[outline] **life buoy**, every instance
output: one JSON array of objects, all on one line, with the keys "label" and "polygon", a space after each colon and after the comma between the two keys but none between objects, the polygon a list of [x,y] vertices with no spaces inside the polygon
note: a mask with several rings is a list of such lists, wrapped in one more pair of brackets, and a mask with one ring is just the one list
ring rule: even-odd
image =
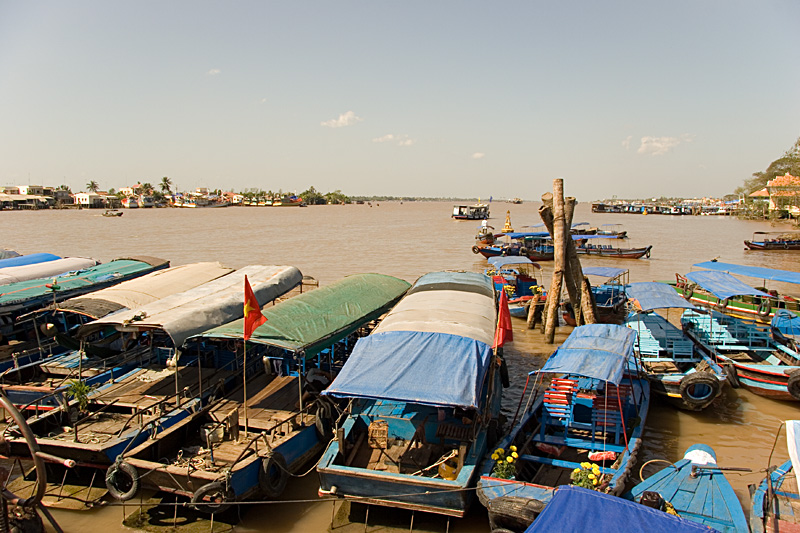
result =
[{"label": "life buoy", "polygon": [[232,491],[228,490],[222,482],[213,482],[202,486],[192,495],[191,502],[195,509],[202,512],[212,514],[219,512],[223,512],[230,507],[230,502],[234,496]]},{"label": "life buoy", "polygon": [[472,252],[475,254],[478,254],[480,250],[480,248],[476,245],[475,244],[472,248]]},{"label": "life buoy", "polygon": [[281,453],[274,452],[262,459],[260,471],[259,472],[259,487],[266,497],[272,498],[276,498],[280,496],[285,489],[288,479],[288,467],[285,459]]},{"label": "life buoy", "polygon": [[720,393],[721,387],[718,379],[714,376],[706,372],[694,372],[685,376],[680,383],[680,391],[681,397],[684,403],[689,409],[698,410],[708,405]]},{"label": "life buoy", "polygon": [[105,481],[108,492],[115,498],[120,501],[127,501],[134,497],[138,491],[140,486],[140,482],[138,473],[135,467],[123,461],[121,461],[111,465],[106,472]]},{"label": "life buoy", "polygon": [[771,302],[766,298],[762,298],[761,302],[757,310],[758,316],[762,318],[767,318],[771,314],[772,310]]},{"label": "life buoy", "polygon": [[800,400],[800,370],[794,370],[789,374],[789,378],[787,384],[787,389],[790,395],[796,400]]}]

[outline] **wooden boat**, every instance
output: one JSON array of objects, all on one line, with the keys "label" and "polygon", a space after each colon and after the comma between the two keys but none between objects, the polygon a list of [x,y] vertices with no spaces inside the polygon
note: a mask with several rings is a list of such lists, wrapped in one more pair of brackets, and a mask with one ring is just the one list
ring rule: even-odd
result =
[{"label": "wooden boat", "polygon": [[[102,215],[102,216],[107,217],[119,217],[123,215],[123,212],[115,209],[111,209],[113,210],[106,210]],[[131,207],[129,206],[124,206],[127,207]]]},{"label": "wooden boat", "polygon": [[553,260],[554,256],[554,246],[548,232],[509,232],[511,233],[495,234],[491,244],[477,242],[472,249],[473,253],[482,255],[487,258],[501,256],[524,256],[534,262]]},{"label": "wooden boat", "polygon": [[[411,285],[402,280],[378,274],[351,275],[329,286],[307,292],[263,310],[267,322],[254,331],[248,342],[248,357],[268,360],[267,371],[251,377],[248,373],[246,384],[227,394],[198,416],[188,418],[170,430],[126,453],[116,468],[140,479],[140,486],[191,498],[201,511],[217,512],[232,501],[240,501],[259,495],[275,498],[282,492],[290,474],[296,474],[321,452],[332,436],[335,419],[332,403],[318,399],[317,394],[342,367],[358,338],[369,333],[378,318],[393,306]],[[186,353],[229,349],[233,343],[238,354],[243,351],[243,320],[237,320],[191,338],[185,347]],[[123,487],[110,487],[110,492],[126,499],[135,495]]]},{"label": "wooden boat", "polygon": [[752,240],[745,240],[744,242],[746,249],[763,251],[786,250],[800,250],[800,232],[754,232]]},{"label": "wooden boat", "polygon": [[[585,276],[592,278],[601,278],[606,281],[598,285],[592,285],[591,289],[595,301],[597,312],[596,319],[600,323],[622,324],[628,311],[626,306],[628,299],[626,292],[629,276],[629,270],[611,267],[585,267],[581,269]],[[561,303],[562,311],[562,316],[567,325],[575,327],[577,325],[572,304],[566,301]]]},{"label": "wooden boat", "polygon": [[288,195],[273,201],[271,205],[274,207],[305,207],[306,205],[302,198],[298,197],[294,195]]},{"label": "wooden boat", "polygon": [[[705,306],[715,306],[720,312],[741,318],[756,320],[763,323],[769,323],[778,309],[786,309],[800,316],[800,302],[791,296],[780,295],[777,291],[768,289],[764,286],[769,281],[773,281],[800,285],[800,273],[763,267],[756,267],[711,261],[694,264],[694,267],[716,272],[711,274],[701,272],[692,272],[684,276],[676,274],[675,289],[686,298],[697,304]],[[721,274],[743,276],[762,280],[762,286],[754,287],[741,282],[732,276],[728,277]],[[723,293],[711,289],[722,286],[727,290]]]},{"label": "wooden boat", "polygon": [[756,394],[777,400],[800,400],[800,354],[788,347],[773,340],[768,327],[739,319],[711,310],[707,313],[702,313],[692,310],[686,310],[683,315],[681,321],[684,331],[713,359],[726,368],[731,385],[735,387],[741,386]]},{"label": "wooden boat", "polygon": [[796,352],[800,351],[800,316],[784,309],[778,309],[775,313],[770,325],[773,339],[777,342],[785,345]]},{"label": "wooden boat", "polygon": [[627,499],[662,510],[667,502],[681,517],[698,523],[710,529],[724,533],[749,533],[748,522],[741,505],[729,482],[723,473],[727,470],[751,471],[747,469],[718,467],[715,451],[709,446],[702,444],[695,444],[688,448],[682,460],[665,468],[644,480],[623,496]]},{"label": "wooden boat", "polygon": [[467,205],[455,205],[452,212],[451,217],[457,220],[483,220],[489,218],[489,205],[478,203],[477,204]]},{"label": "wooden boat", "polygon": [[608,235],[587,235],[583,236],[573,236],[581,238],[576,243],[576,253],[580,255],[594,255],[622,259],[638,259],[644,257],[650,258],[652,245],[636,248],[618,248],[611,245],[601,244],[592,244],[587,241],[593,238],[616,238],[616,236]]},{"label": "wooden boat", "polygon": [[769,466],[766,477],[758,484],[749,486],[751,497],[750,529],[754,533],[779,532],[788,532],[797,531],[800,526],[800,513],[796,512],[800,504],[800,484],[797,479],[800,453],[797,446],[800,441],[800,421],[796,420],[785,421],[787,437],[787,446],[790,459],[779,466]]},{"label": "wooden boat", "polygon": [[493,347],[498,321],[492,280],[482,274],[466,272],[434,272],[421,277],[369,337],[360,339],[342,371],[323,395],[350,399],[347,417],[323,455],[317,467],[320,480],[320,495],[331,495],[372,505],[395,507],[459,517],[464,516],[472,500],[477,468],[497,427],[502,389],[502,356]]},{"label": "wooden boat", "polygon": [[[621,494],[637,456],[649,406],[650,390],[648,382],[638,371],[634,354],[636,333],[623,325],[593,324],[576,328],[539,371],[532,372],[538,385],[544,376],[552,377],[549,386],[532,388],[519,422],[497,445],[492,457],[486,457],[481,467],[477,490],[479,500],[488,509],[491,528],[524,529],[551,499],[558,486],[572,483],[575,472],[590,470],[592,480],[588,483],[602,492],[617,495]],[[511,472],[501,466],[508,456],[513,458]]]},{"label": "wooden boat", "polygon": [[623,229],[623,224],[603,224],[597,229],[596,234],[599,235],[603,235],[615,237],[619,239],[623,239],[628,238],[627,231]]},{"label": "wooden boat", "polygon": [[709,355],[696,348],[694,342],[680,329],[653,311],[665,309],[694,309],[693,305],[682,298],[668,285],[654,282],[628,284],[628,295],[636,311],[626,318],[625,325],[637,332],[636,352],[649,379],[653,393],[662,397],[683,409],[697,411],[707,408],[720,394],[727,380],[727,374]]},{"label": "wooden boat", "polygon": [[484,273],[492,278],[496,292],[504,289],[509,299],[508,303],[511,316],[522,318],[527,318],[529,306],[533,303],[543,303],[546,299],[546,292],[541,281],[541,267],[526,257],[503,256],[488,258],[489,265]]},{"label": "wooden boat", "polygon": [[556,531],[562,533],[583,533],[588,531],[609,532],[623,530],[627,533],[652,533],[656,531],[675,533],[708,533],[710,529],[688,519],[672,515],[643,505],[588,489],[568,485],[557,488],[551,501],[537,518],[524,533],[548,533]]}]

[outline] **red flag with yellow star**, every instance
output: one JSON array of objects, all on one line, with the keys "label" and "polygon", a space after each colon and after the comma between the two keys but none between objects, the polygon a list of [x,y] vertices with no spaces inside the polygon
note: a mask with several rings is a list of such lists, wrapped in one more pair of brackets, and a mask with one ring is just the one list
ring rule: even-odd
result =
[{"label": "red flag with yellow star", "polygon": [[244,283],[245,296],[244,299],[244,340],[248,340],[251,336],[254,330],[266,322],[268,320],[262,314],[260,306],[249,283],[247,276],[245,274]]}]

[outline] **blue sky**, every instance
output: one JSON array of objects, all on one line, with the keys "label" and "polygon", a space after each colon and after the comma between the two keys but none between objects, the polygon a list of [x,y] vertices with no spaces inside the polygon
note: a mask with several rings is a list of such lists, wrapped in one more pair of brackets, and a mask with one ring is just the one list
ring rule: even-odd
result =
[{"label": "blue sky", "polygon": [[307,2],[102,1],[0,2],[0,184],[68,184],[77,192],[91,179],[108,189],[167,176],[182,190],[203,186],[239,190],[251,187],[298,192],[313,186],[323,192],[341,189],[345,194],[538,198],[557,177],[564,177],[566,193],[584,200],[606,197],[723,195],[782,155],[800,135],[800,33],[800,2],[715,0],[572,2],[377,1]]}]

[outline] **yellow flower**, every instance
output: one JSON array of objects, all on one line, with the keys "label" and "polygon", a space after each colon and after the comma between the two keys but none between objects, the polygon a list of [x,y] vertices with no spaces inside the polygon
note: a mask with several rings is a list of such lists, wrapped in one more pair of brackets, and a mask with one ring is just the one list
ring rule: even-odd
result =
[{"label": "yellow flower", "polygon": [[599,475],[600,473],[600,469],[598,468],[593,468],[592,471],[595,475]]},{"label": "yellow flower", "polygon": [[574,473],[576,474],[581,472],[581,469],[579,468],[577,468],[573,470],[573,474]]},{"label": "yellow flower", "polygon": [[503,450],[505,449],[499,448],[495,450],[495,453],[499,455],[504,455],[505,451]]},{"label": "yellow flower", "polygon": [[587,469],[591,467],[591,464],[587,462],[583,462],[579,464],[582,468],[586,468]]},{"label": "yellow flower", "polygon": [[598,484],[598,480],[597,479],[593,479],[592,482],[593,485],[597,485]]},{"label": "yellow flower", "polygon": [[599,465],[598,465],[594,463],[592,463],[591,466],[592,469],[599,469]]},{"label": "yellow flower", "polygon": [[517,458],[519,457],[517,453],[517,452],[513,451],[515,452],[512,452],[511,456],[516,459]]},{"label": "yellow flower", "polygon": [[595,474],[591,473],[588,476],[589,479],[595,480],[596,478]]},{"label": "yellow flower", "polygon": [[517,451],[517,447],[514,445],[513,445],[509,447],[510,451],[515,452]]},{"label": "yellow flower", "polygon": [[492,454],[491,458],[496,461],[497,460],[499,456],[495,453],[493,454]]},{"label": "yellow flower", "polygon": [[509,463],[513,463],[514,459],[514,458],[510,456],[506,459]]}]

